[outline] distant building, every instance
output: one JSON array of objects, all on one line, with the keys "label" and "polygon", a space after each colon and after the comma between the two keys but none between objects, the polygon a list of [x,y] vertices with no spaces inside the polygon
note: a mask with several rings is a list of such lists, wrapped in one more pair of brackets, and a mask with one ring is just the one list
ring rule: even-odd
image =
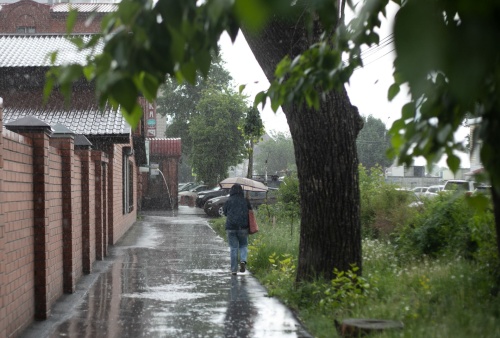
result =
[{"label": "distant building", "polygon": [[471,147],[469,155],[470,157],[470,171],[465,175],[468,177],[472,177],[483,172],[484,168],[480,158],[481,142],[479,139],[475,140],[475,136],[474,134],[479,126],[481,122],[480,117],[475,119],[468,119],[467,122],[470,128],[470,133]]},{"label": "distant building", "polygon": [[385,178],[386,182],[396,184],[400,186],[405,188],[424,187],[439,184],[441,177],[430,177],[425,175],[425,166],[394,166],[394,165],[386,169],[386,176]]}]

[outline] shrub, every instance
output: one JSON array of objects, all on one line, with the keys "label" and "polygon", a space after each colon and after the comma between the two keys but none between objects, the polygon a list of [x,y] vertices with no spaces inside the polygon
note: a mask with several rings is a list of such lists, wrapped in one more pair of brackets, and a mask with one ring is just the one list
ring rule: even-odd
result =
[{"label": "shrub", "polygon": [[445,254],[459,255],[469,258],[479,258],[484,261],[492,261],[497,258],[495,252],[496,245],[494,234],[494,219],[491,210],[476,210],[469,202],[470,197],[454,194],[440,194],[436,197],[425,201],[425,207],[422,212],[409,217],[406,223],[395,233],[394,238],[399,256],[417,256],[427,255],[435,257]]},{"label": "shrub", "polygon": [[411,202],[415,202],[411,198],[413,194],[403,190],[397,190],[397,185],[386,183],[382,168],[378,166],[368,170],[361,165],[359,167],[359,178],[361,207],[360,218],[363,233],[363,237],[376,238],[380,237],[385,238],[392,233],[397,226],[404,222],[409,216],[418,211],[416,207],[410,207]]}]

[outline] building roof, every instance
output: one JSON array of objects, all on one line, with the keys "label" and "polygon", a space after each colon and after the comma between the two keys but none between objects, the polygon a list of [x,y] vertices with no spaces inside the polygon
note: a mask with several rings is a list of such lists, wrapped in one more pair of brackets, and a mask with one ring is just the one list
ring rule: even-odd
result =
[{"label": "building roof", "polygon": [[[47,67],[51,66],[50,53],[57,51],[58,55],[56,60],[55,65],[71,64],[72,63],[85,64],[89,52],[78,51],[77,47],[72,43],[63,35],[54,35],[46,34],[44,35],[0,35],[0,67]],[[102,51],[103,47],[103,42],[98,43],[96,54]],[[87,41],[93,36],[88,34],[86,35],[77,35]]]},{"label": "building roof", "polygon": [[157,138],[148,140],[150,143],[149,147],[151,156],[159,155],[160,156],[166,156],[181,157],[181,138]]},{"label": "building roof", "polygon": [[[84,13],[93,13],[91,12],[100,13],[106,13],[113,12],[117,10],[118,4],[107,1],[103,1],[100,3],[65,3],[49,4],[42,1],[33,1],[50,7],[50,11],[54,13],[69,13],[70,9],[75,9],[79,12]],[[0,12],[3,6],[14,4],[20,1],[9,1],[3,0],[0,4]]]},{"label": "building roof", "polygon": [[117,10],[117,4],[109,3],[59,3],[51,6],[51,12],[59,12],[68,13],[71,9],[75,9],[79,12],[83,12],[88,13],[92,12],[101,13],[106,13],[113,12]]},{"label": "building roof", "polygon": [[101,112],[97,107],[90,107],[86,109],[54,110],[39,108],[20,108],[8,106],[4,108],[3,119],[4,124],[6,124],[28,116],[32,116],[52,126],[59,124],[64,125],[76,134],[80,134],[88,136],[113,136],[120,135],[128,138],[131,132],[131,128],[124,119],[120,111],[115,110],[108,108]]}]

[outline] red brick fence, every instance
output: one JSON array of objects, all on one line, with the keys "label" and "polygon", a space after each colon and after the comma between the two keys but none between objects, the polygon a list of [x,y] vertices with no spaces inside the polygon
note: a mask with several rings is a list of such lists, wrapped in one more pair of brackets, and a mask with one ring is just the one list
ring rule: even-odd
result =
[{"label": "red brick fence", "polygon": [[[85,274],[91,273],[93,263],[106,256],[108,247],[116,242],[136,220],[137,210],[124,210],[121,199],[123,148],[132,145],[122,144],[112,144],[107,151],[92,150],[86,143],[79,143],[71,132],[56,132],[48,125],[22,119],[3,127],[3,104],[0,98],[0,126],[4,130],[0,134],[0,337],[18,336],[34,319],[44,319],[50,316],[50,308],[63,293],[73,293],[78,280]],[[134,184],[133,195],[137,202],[137,184]],[[137,177],[137,166],[133,165],[133,177]]]}]

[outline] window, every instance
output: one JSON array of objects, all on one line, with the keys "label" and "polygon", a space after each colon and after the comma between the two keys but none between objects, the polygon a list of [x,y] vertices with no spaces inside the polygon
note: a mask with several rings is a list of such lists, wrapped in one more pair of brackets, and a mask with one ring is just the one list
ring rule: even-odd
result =
[{"label": "window", "polygon": [[123,164],[122,168],[123,174],[123,214],[131,213],[134,209],[134,197],[133,193],[134,189],[134,172],[133,163],[130,159],[131,153],[131,147],[125,147],[123,151]]},{"label": "window", "polygon": [[31,34],[36,33],[36,28],[32,26],[20,26],[16,28],[16,32],[20,34]]}]

